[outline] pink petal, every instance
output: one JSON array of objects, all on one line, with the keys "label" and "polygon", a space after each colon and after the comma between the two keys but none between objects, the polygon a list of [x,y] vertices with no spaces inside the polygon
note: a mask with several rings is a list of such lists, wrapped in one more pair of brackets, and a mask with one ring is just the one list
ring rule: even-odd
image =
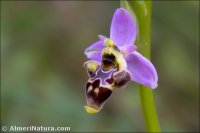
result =
[{"label": "pink petal", "polygon": [[101,40],[105,40],[107,37],[103,35],[98,35],[99,39]]},{"label": "pink petal", "polygon": [[157,88],[158,77],[157,72],[155,68],[151,62],[146,58],[139,53],[135,51],[134,52],[126,57],[127,65],[128,65],[128,69],[131,74],[131,80],[138,83],[148,86],[153,89]]},{"label": "pink petal", "polygon": [[111,27],[110,32],[110,38],[119,46],[127,45],[129,44],[133,44],[136,38],[137,31],[136,27],[136,23],[133,20],[131,16],[127,10],[123,8],[120,8],[116,10],[112,19]]},{"label": "pink petal", "polygon": [[86,48],[84,52],[88,59],[94,60],[100,62],[101,62],[102,53],[102,49],[106,47],[103,45],[104,40],[103,42],[103,40],[101,40],[94,42],[94,43],[87,48]]},{"label": "pink petal", "polygon": [[134,45],[125,45],[121,47],[120,48],[120,52],[125,56],[126,56],[132,53],[132,52],[136,50],[136,46]]}]

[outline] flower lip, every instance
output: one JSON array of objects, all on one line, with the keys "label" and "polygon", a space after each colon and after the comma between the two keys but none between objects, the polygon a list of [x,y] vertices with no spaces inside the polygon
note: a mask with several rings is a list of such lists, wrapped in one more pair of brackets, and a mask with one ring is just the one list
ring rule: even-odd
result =
[{"label": "flower lip", "polygon": [[[86,89],[85,92],[86,96],[87,106],[92,107],[88,109],[90,109],[93,108],[97,110],[100,110],[105,102],[106,102],[111,95],[112,93],[112,89],[110,85],[103,85],[102,79],[98,79],[100,78],[98,74],[97,73],[97,77],[92,80],[89,80],[86,85]],[[100,71],[99,68],[98,71]],[[109,73],[108,77],[110,75]]]},{"label": "flower lip", "polygon": [[87,107],[91,107],[86,109],[89,109],[85,111],[89,111],[89,113],[92,107],[93,111],[96,110],[95,112],[96,112],[102,108],[105,103],[111,95],[112,94],[112,90],[104,87],[100,87],[98,88],[94,88],[88,92],[86,93]]}]

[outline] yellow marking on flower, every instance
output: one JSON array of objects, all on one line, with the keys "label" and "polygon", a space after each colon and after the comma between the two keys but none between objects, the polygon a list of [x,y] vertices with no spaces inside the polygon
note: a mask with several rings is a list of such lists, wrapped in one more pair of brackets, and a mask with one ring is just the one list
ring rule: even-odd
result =
[{"label": "yellow marking on flower", "polygon": [[123,56],[123,54],[118,51],[113,48],[115,47],[110,47],[108,46],[107,48],[103,49],[102,54],[113,54],[115,56],[116,60],[116,62],[117,62],[119,66],[119,70],[123,70],[123,69],[127,68],[127,64]]},{"label": "yellow marking on flower", "polygon": [[89,106],[84,106],[85,109],[87,113],[92,114],[98,113],[100,111],[97,109],[93,108]]},{"label": "yellow marking on flower", "polygon": [[113,82],[111,85],[103,85],[102,87],[106,88],[112,91],[115,89],[114,84]]},{"label": "yellow marking on flower", "polygon": [[91,84],[88,89],[87,93],[91,91],[93,88]]},{"label": "yellow marking on flower", "polygon": [[94,91],[94,92],[98,97],[99,89],[100,88],[95,88]]},{"label": "yellow marking on flower", "polygon": [[90,62],[87,63],[86,66],[89,70],[89,71],[93,72],[96,71],[99,65],[98,63],[90,61]]},{"label": "yellow marking on flower", "polygon": [[117,62],[119,66],[119,70],[123,70],[123,69],[127,68],[127,64],[123,56],[123,54],[117,51],[113,51],[113,55],[114,54],[116,58],[116,62]]},{"label": "yellow marking on flower", "polygon": [[104,40],[104,45],[110,47],[114,47],[114,42],[109,38],[108,38]]}]

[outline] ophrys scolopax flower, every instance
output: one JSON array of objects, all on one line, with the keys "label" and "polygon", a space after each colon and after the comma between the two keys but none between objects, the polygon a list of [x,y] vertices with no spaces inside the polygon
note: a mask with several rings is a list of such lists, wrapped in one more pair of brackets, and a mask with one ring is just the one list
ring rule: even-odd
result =
[{"label": "ophrys scolopax flower", "polygon": [[128,81],[130,80],[149,87],[153,89],[157,88],[157,83],[158,79],[157,72],[155,68],[151,62],[146,58],[136,51],[136,47],[134,43],[136,39],[137,31],[137,26],[136,24],[127,10],[123,8],[120,8],[115,11],[112,21],[110,31],[110,39],[102,35],[99,36],[99,41],[94,43],[85,50],[86,55],[89,60],[84,65],[89,75],[89,79],[86,85],[86,91],[85,89],[87,105],[85,108],[88,113],[95,113],[99,112],[103,105],[108,99],[111,95],[113,90],[116,88],[120,88],[127,84]]}]

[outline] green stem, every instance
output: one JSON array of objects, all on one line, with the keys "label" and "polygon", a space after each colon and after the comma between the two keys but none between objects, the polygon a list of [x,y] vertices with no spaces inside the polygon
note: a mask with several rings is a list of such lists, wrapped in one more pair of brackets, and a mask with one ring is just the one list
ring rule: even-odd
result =
[{"label": "green stem", "polygon": [[[150,46],[151,38],[151,23],[152,5],[152,1],[145,1],[141,0],[135,1],[130,1],[128,2],[124,0],[121,1],[121,6],[125,8],[130,12],[133,17],[137,22],[139,27],[139,35],[136,41],[136,45],[138,45],[141,47],[140,48],[139,52],[144,56],[150,60],[151,58],[151,44]],[[142,108],[147,129],[148,132],[160,132],[160,128],[159,121],[157,115],[156,109],[154,101],[153,91],[149,88],[145,86],[141,85],[140,86],[140,91]]]}]

